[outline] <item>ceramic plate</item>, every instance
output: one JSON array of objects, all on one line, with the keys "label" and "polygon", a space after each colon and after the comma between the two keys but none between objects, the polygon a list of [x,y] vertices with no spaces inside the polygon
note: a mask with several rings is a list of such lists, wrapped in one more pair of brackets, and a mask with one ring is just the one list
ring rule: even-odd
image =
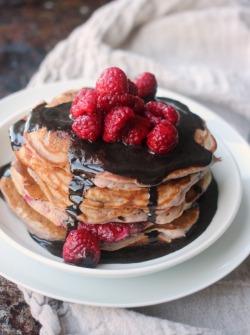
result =
[{"label": "ceramic plate", "polygon": [[[187,246],[169,255],[149,261],[138,263],[101,265],[96,269],[90,269],[72,266],[64,263],[62,259],[54,256],[34,242],[30,237],[24,225],[20,220],[13,215],[6,205],[5,201],[0,200],[1,219],[0,217],[1,236],[5,241],[22,253],[29,257],[54,269],[62,270],[71,274],[101,278],[109,277],[118,278],[143,275],[153,273],[169,268],[188,260],[202,252],[220,238],[232,222],[238,210],[240,204],[242,191],[241,180],[238,168],[227,144],[224,140],[223,133],[219,132],[221,120],[210,111],[202,106],[191,100],[168,91],[160,90],[159,95],[165,96],[179,100],[185,103],[194,111],[207,121],[208,126],[215,135],[218,142],[218,149],[215,155],[222,157],[222,161],[214,165],[212,171],[218,184],[219,190],[218,209],[211,223],[204,233],[194,241]],[[82,86],[89,86],[92,84],[76,81],[42,86],[38,88],[23,91],[2,100],[0,104],[1,109],[0,120],[0,140],[2,144],[1,151],[0,166],[10,161],[12,155],[8,138],[8,127],[16,120],[28,112],[28,110],[42,100],[49,100],[57,94],[62,92],[70,88],[78,88]]]},{"label": "ceramic plate", "polygon": [[248,168],[248,173],[244,179],[244,196],[239,210],[234,221],[227,231],[210,247],[198,255],[178,265],[162,271],[142,276],[123,278],[94,278],[52,267],[27,256],[0,238],[0,274],[12,281],[27,288],[49,297],[64,301],[95,306],[118,307],[136,307],[145,306],[167,302],[184,297],[203,289],[219,280],[236,268],[249,254],[250,250],[249,244],[250,238],[250,208],[248,200],[250,196],[250,149],[246,157],[242,161],[242,170],[244,162]]}]

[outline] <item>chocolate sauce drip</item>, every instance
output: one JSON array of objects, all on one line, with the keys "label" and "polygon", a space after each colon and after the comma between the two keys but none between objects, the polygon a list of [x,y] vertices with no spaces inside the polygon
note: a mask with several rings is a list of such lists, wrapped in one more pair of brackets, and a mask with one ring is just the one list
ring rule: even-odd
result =
[{"label": "chocolate sauce drip", "polygon": [[149,244],[151,245],[154,244],[158,244],[158,238],[159,232],[157,231],[153,231],[151,232],[146,234],[149,240]]},{"label": "chocolate sauce drip", "polygon": [[[5,165],[1,167],[0,168],[0,180],[3,177],[10,178],[10,163],[9,163]],[[1,193],[1,188],[0,191],[0,199],[1,197],[4,201],[5,199],[2,192]]]},{"label": "chocolate sauce drip", "polygon": [[81,212],[78,205],[76,204],[72,204],[74,205],[71,205],[65,208],[65,210],[72,219],[76,219],[77,216],[81,214]]},{"label": "chocolate sauce drip", "polygon": [[175,100],[164,98],[158,98],[158,100],[174,106],[181,114],[180,122],[178,126],[179,140],[175,150],[167,154],[161,155],[156,155],[149,152],[147,146],[134,146],[126,145],[120,142],[114,143],[107,143],[101,140],[91,143],[78,138],[71,132],[72,121],[69,116],[71,103],[67,103],[49,108],[41,105],[34,109],[26,125],[26,131],[32,131],[44,126],[49,130],[64,130],[69,131],[71,138],[71,144],[69,150],[69,160],[73,175],[77,170],[85,174],[106,171],[119,175],[134,178],[143,184],[154,185],[160,184],[167,175],[176,170],[187,168],[194,166],[206,166],[210,164],[212,160],[212,153],[195,142],[194,135],[196,128],[203,129],[203,120],[198,116],[189,111],[188,107]]},{"label": "chocolate sauce drip", "polygon": [[52,254],[59,257],[62,257],[62,252],[64,241],[50,241],[42,239],[33,234],[29,233],[32,238],[40,245],[47,250]]},{"label": "chocolate sauce drip", "polygon": [[78,220],[72,219],[74,218],[69,217],[67,221],[65,222],[64,223],[64,224],[66,228],[67,236],[68,234],[71,230],[73,230],[77,229],[78,225]]},{"label": "chocolate sauce drip", "polygon": [[69,185],[69,199],[75,204],[66,209],[67,213],[73,218],[76,219],[77,216],[81,214],[79,207],[84,199],[84,193],[88,191],[88,189],[94,186],[89,176],[89,174],[82,170],[82,165],[83,167],[81,152],[79,146],[80,139],[76,138],[72,135],[71,145],[69,149],[68,156],[68,161],[69,159],[71,173],[74,175]]},{"label": "chocolate sauce drip", "polygon": [[94,186],[94,184],[87,177],[83,177],[80,175],[74,175],[69,185],[69,198],[73,205],[66,208],[66,212],[70,215],[71,218],[76,219],[77,216],[81,214],[79,207],[82,202],[84,198],[84,194],[89,188]]},{"label": "chocolate sauce drip", "polygon": [[91,187],[93,186],[93,183],[88,179],[79,175],[74,175],[69,185],[69,197],[71,201],[77,205],[81,205],[80,204],[83,200],[84,199],[83,194],[85,192]]},{"label": "chocolate sauce drip", "polygon": [[0,167],[0,178],[4,176],[5,177],[9,178],[10,176],[10,163],[5,164],[4,166]]},{"label": "chocolate sauce drip", "polygon": [[23,134],[25,126],[26,121],[22,119],[18,121],[9,128],[9,134],[11,145],[13,150],[19,150],[21,147],[25,142],[23,136]]},{"label": "chocolate sauce drip", "polygon": [[148,206],[149,210],[148,217],[148,221],[155,223],[156,222],[156,218],[157,216],[155,212],[156,209],[158,204],[158,194],[157,187],[155,186],[153,186],[149,188],[149,199]]}]

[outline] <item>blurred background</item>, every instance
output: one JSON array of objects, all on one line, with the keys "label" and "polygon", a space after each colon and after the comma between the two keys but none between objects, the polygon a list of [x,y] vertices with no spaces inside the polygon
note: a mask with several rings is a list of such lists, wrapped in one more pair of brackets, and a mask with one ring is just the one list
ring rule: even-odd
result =
[{"label": "blurred background", "polygon": [[59,41],[67,37],[75,27],[85,22],[97,8],[111,1],[109,0],[62,0],[58,1],[32,0],[0,0],[0,98],[25,87],[33,74],[38,69],[39,65],[45,56],[55,45]]}]

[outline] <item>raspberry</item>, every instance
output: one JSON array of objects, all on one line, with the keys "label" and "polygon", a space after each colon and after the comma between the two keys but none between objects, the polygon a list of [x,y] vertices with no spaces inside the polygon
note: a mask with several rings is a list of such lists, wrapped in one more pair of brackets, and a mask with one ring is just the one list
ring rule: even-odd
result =
[{"label": "raspberry", "polygon": [[123,134],[123,141],[125,144],[132,145],[141,145],[143,140],[146,138],[149,132],[151,124],[150,123],[146,118],[137,115],[135,118],[129,121],[128,124],[124,130]]},{"label": "raspberry", "polygon": [[133,95],[137,96],[138,94],[138,89],[134,82],[132,82],[129,78],[128,81],[128,92]]},{"label": "raspberry", "polygon": [[78,117],[74,122],[72,126],[74,133],[82,139],[87,140],[94,142],[95,141],[99,138],[101,137],[102,129],[102,122],[101,117],[100,115],[96,113],[91,113],[93,114],[85,114]]},{"label": "raspberry", "polygon": [[109,243],[118,241],[128,236],[129,234],[130,229],[128,225],[116,223],[96,224],[86,224],[82,222],[78,224],[78,228],[79,227],[83,228],[89,231],[93,234],[98,237],[99,241]]},{"label": "raspberry", "polygon": [[162,122],[156,125],[147,136],[147,145],[151,152],[158,154],[164,154],[170,152],[178,142],[178,133],[176,129],[173,125],[166,121],[162,121]]},{"label": "raspberry", "polygon": [[105,113],[116,107],[118,107],[120,104],[121,95],[117,94],[107,94],[103,95],[99,95],[97,99],[97,108],[99,112],[103,112]]},{"label": "raspberry", "polygon": [[132,109],[128,107],[117,107],[108,112],[108,113],[105,118],[104,123],[103,140],[107,142],[112,143],[121,139],[121,134],[122,128],[126,125],[127,121],[135,117],[135,115]]},{"label": "raspberry", "polygon": [[86,113],[91,113],[95,112],[97,103],[97,95],[94,89],[82,89],[76,96],[72,103],[70,111],[70,112],[74,119]]},{"label": "raspberry", "polygon": [[179,125],[178,124],[180,119],[180,115],[178,111],[173,107],[169,105],[166,105],[166,107],[163,112],[163,114],[165,118],[167,121],[175,126]]},{"label": "raspberry", "polygon": [[152,124],[152,125],[156,125],[162,121],[162,110],[161,106],[163,105],[163,108],[166,106],[162,103],[154,101],[151,101],[145,104],[145,111],[144,113],[145,115]]},{"label": "raspberry", "polygon": [[145,115],[150,121],[153,125],[156,125],[163,120],[167,120],[170,123],[176,126],[179,122],[179,118],[180,118],[179,114],[174,107],[171,106],[161,102],[155,101],[151,101],[145,104]]},{"label": "raspberry", "polygon": [[129,108],[133,109],[136,114],[141,114],[144,110],[144,102],[140,97],[130,94],[126,93],[121,95],[117,94],[113,94],[99,95],[97,99],[97,110],[105,113],[109,111],[114,108],[124,106],[131,107]]},{"label": "raspberry", "polygon": [[146,227],[146,222],[130,223],[119,223],[111,222],[103,224],[87,224],[83,222],[79,222],[78,224],[78,228],[83,229],[85,229],[89,231],[93,234],[98,237],[99,241],[109,243],[116,242],[123,239],[128,236],[135,234],[137,234],[141,231]]},{"label": "raspberry", "polygon": [[99,111],[103,112],[107,112],[114,108],[121,106],[128,106],[132,105],[132,99],[130,99],[126,96],[129,96],[129,94],[119,95],[121,94],[108,94],[104,95],[99,95],[97,101],[97,107]]},{"label": "raspberry", "polygon": [[129,234],[129,227],[127,227],[124,225],[120,225],[109,223],[111,224],[99,225],[98,230],[98,237],[100,241],[108,243],[115,242],[120,240],[128,236]]},{"label": "raspberry", "polygon": [[135,79],[135,83],[138,89],[138,95],[143,98],[154,98],[157,88],[157,84],[155,76],[151,73],[147,72],[145,72]]},{"label": "raspberry", "polygon": [[133,96],[133,104],[134,105],[130,106],[134,111],[136,114],[141,115],[143,114],[144,110],[144,100],[138,96]]},{"label": "raspberry", "polygon": [[128,92],[128,81],[126,76],[124,72],[120,69],[116,67],[110,67],[103,71],[99,77],[96,83],[96,91],[98,95],[115,94],[117,93],[121,95]]},{"label": "raspberry", "polygon": [[71,231],[68,235],[65,243],[63,247],[63,258],[65,262],[86,267],[94,267],[98,264],[100,257],[100,248],[98,238],[90,232],[84,229],[77,229]]},{"label": "raspberry", "polygon": [[124,94],[121,96],[120,103],[123,106],[127,106],[131,108],[137,114],[142,114],[142,113],[144,110],[144,101],[140,97],[132,95],[133,94]]}]

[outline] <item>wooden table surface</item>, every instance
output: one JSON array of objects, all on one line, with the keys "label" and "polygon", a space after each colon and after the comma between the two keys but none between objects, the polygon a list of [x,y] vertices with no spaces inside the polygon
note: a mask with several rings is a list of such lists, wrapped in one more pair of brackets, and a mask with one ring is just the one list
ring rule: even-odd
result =
[{"label": "wooden table surface", "polygon": [[[8,95],[25,87],[31,77],[37,70],[44,57],[53,47],[57,42],[67,37],[73,29],[83,23],[90,17],[94,10],[111,1],[109,0],[63,0],[59,1],[29,0],[0,0],[0,98]],[[38,334],[41,327],[39,323],[33,319],[30,313],[29,307],[25,302],[21,293],[18,289],[16,285],[0,276],[0,335],[33,335]]]}]

